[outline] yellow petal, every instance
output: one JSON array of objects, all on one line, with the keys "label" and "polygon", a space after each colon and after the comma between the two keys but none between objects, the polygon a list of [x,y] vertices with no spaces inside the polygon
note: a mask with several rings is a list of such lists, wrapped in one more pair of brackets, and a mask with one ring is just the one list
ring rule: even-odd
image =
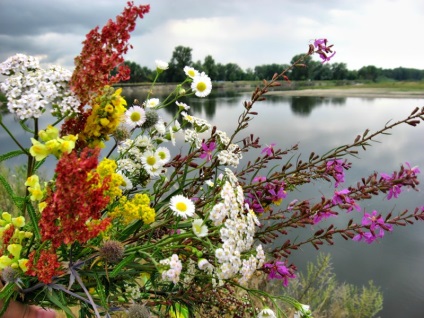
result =
[{"label": "yellow petal", "polygon": [[20,217],[12,218],[12,224],[16,227],[20,228],[24,226],[25,226],[25,218],[22,216],[18,216]]},{"label": "yellow petal", "polygon": [[7,250],[13,255],[15,259],[19,259],[22,248],[22,245],[20,244],[10,244],[9,246],[8,244]]}]

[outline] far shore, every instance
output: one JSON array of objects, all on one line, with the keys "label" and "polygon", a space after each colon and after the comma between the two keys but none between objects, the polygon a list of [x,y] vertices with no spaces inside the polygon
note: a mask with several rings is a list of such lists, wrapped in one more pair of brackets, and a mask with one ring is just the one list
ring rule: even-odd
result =
[{"label": "far shore", "polygon": [[284,90],[269,91],[266,95],[291,96],[305,96],[328,97],[352,97],[375,98],[413,98],[415,99],[424,98],[424,91],[399,91],[391,89],[381,88],[339,88],[333,89],[312,89],[290,90]]}]

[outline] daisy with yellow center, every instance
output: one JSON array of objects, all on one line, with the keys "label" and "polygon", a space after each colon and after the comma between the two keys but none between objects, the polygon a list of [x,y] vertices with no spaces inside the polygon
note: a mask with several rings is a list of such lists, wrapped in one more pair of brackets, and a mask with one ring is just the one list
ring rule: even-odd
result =
[{"label": "daisy with yellow center", "polygon": [[160,101],[158,98],[153,98],[146,100],[145,105],[148,108],[155,108],[159,105]]},{"label": "daisy with yellow center", "polygon": [[191,107],[186,104],[182,102],[176,101],[176,105],[178,106],[180,111],[184,110],[185,111],[189,110],[190,108]]},{"label": "daisy with yellow center", "polygon": [[146,121],[146,117],[145,112],[143,108],[139,106],[131,106],[125,113],[125,123],[131,128],[140,127]]},{"label": "daisy with yellow center", "polygon": [[182,195],[176,195],[171,198],[170,203],[170,208],[174,213],[176,216],[180,216],[181,218],[186,219],[193,216],[195,212],[195,206],[193,202],[189,199],[185,197]]},{"label": "daisy with yellow center", "polygon": [[210,93],[212,89],[212,83],[210,78],[203,72],[201,74],[194,77],[191,85],[191,89],[195,92],[195,95],[199,97],[205,97],[210,94]]},{"label": "daisy with yellow center", "polygon": [[141,158],[141,162],[144,168],[148,174],[152,176],[156,176],[160,174],[161,169],[160,168],[162,167],[161,158],[154,152],[149,150],[149,151],[144,152]]},{"label": "daisy with yellow center", "polygon": [[159,147],[155,152],[155,153],[160,159],[161,164],[163,165],[169,162],[171,158],[170,151],[165,147]]},{"label": "daisy with yellow center", "polygon": [[202,219],[194,219],[192,223],[192,229],[194,234],[198,237],[204,237],[208,235],[208,229],[206,225],[204,223]]},{"label": "daisy with yellow center", "polygon": [[199,74],[199,72],[193,68],[188,66],[185,66],[183,70],[184,70],[185,74],[189,77],[193,79],[193,78]]}]

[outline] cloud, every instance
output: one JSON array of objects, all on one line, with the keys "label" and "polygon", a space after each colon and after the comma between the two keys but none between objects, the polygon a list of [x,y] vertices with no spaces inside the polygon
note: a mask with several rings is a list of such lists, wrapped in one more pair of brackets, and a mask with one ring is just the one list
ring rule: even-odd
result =
[{"label": "cloud", "polygon": [[[193,60],[203,60],[205,56],[211,55],[217,63],[237,63],[244,69],[258,65],[273,63],[284,64],[289,62],[293,56],[306,51],[311,40],[322,37],[328,38],[337,52],[332,62],[346,62],[350,70],[369,65],[386,68],[394,68],[400,66],[424,69],[424,62],[421,56],[423,45],[417,34],[424,26],[424,3],[412,0],[371,0],[367,1],[333,0],[322,1],[308,0],[289,1],[257,0],[217,0],[208,2],[192,0],[161,0],[151,2],[151,10],[138,24],[130,39],[134,49],[127,54],[126,58],[153,69],[155,59],[169,60],[175,47],[179,45],[192,47]],[[127,0],[62,0],[58,1],[44,0],[1,0],[0,5],[0,62],[18,51],[33,55],[46,55],[43,63],[59,63],[68,68],[72,68],[74,57],[79,54],[86,33],[96,26],[103,26],[109,18],[114,19],[124,8]],[[135,1],[137,5],[143,2]]]}]

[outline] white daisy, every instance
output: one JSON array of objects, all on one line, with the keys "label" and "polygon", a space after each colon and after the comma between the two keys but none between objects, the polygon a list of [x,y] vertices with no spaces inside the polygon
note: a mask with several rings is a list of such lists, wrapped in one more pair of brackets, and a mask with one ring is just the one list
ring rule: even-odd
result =
[{"label": "white daisy", "polygon": [[161,160],[161,164],[163,165],[169,162],[171,158],[170,151],[165,147],[158,147],[155,153],[160,159]]},{"label": "white daisy", "polygon": [[190,108],[191,107],[186,104],[185,103],[176,101],[176,105],[178,106],[180,110],[186,110],[186,111],[190,109]]},{"label": "white daisy", "polygon": [[160,102],[158,98],[153,98],[146,100],[145,105],[148,108],[154,108],[158,106]]},{"label": "white daisy", "polygon": [[158,70],[163,71],[168,69],[169,65],[168,63],[161,60],[155,60],[156,68]]},{"label": "white daisy", "polygon": [[176,195],[171,198],[170,203],[170,207],[174,214],[183,218],[183,219],[187,219],[189,217],[193,216],[195,212],[195,206],[193,202],[189,199],[185,197],[182,195]]},{"label": "white daisy", "polygon": [[205,184],[210,187],[214,187],[214,182],[211,180],[207,180],[206,179]]},{"label": "white daisy", "polygon": [[176,144],[176,140],[174,131],[171,126],[170,128],[169,126],[169,138],[171,141],[173,146],[177,145]]},{"label": "white daisy", "polygon": [[276,316],[273,310],[269,309],[270,308],[266,308],[264,309],[258,314],[258,318],[263,318],[267,317],[272,318],[276,318]]},{"label": "white daisy", "polygon": [[133,185],[130,179],[125,175],[121,172],[119,172],[121,171],[117,172],[122,178],[123,179],[121,184],[120,187],[123,190],[131,190],[133,187]]},{"label": "white daisy", "polygon": [[199,72],[193,68],[188,66],[185,66],[183,70],[184,70],[185,73],[188,77],[193,78],[199,74]]},{"label": "white daisy", "polygon": [[195,119],[194,118],[194,117],[188,114],[187,114],[184,110],[181,114],[183,118],[183,120],[187,121],[188,122],[193,124]]},{"label": "white daisy", "polygon": [[144,152],[141,158],[141,163],[142,161],[143,166],[146,170],[157,169],[161,166],[161,159],[158,155],[153,152],[149,150],[149,151]]},{"label": "white daisy", "polygon": [[194,221],[193,219],[192,225],[193,233],[198,237],[204,237],[208,235],[208,229],[206,225],[204,224],[202,219],[195,219]]},{"label": "white daisy", "polygon": [[212,89],[212,83],[210,78],[203,71],[201,74],[194,77],[191,85],[191,89],[194,91],[196,96],[201,97],[205,97],[210,94],[210,93]]},{"label": "white daisy", "polygon": [[154,126],[156,130],[161,136],[165,135],[166,131],[166,127],[164,121],[160,118],[156,124]]},{"label": "white daisy", "polygon": [[131,106],[125,113],[125,122],[130,128],[134,128],[138,126],[140,126],[144,123],[146,119],[145,112],[143,108],[139,106]]}]

